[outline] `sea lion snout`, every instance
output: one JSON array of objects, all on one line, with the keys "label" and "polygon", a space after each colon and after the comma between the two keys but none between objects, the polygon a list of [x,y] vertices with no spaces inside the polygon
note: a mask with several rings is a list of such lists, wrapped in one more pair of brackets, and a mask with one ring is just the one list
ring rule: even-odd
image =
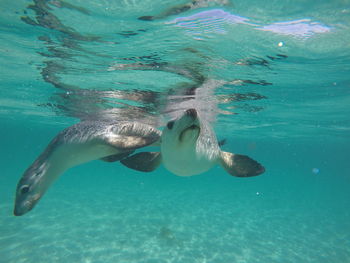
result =
[{"label": "sea lion snout", "polygon": [[187,109],[185,112],[186,115],[192,117],[193,119],[197,118],[197,111],[195,109],[191,108],[192,109]]},{"label": "sea lion snout", "polygon": [[20,203],[16,203],[13,213],[16,216],[21,216],[25,214],[30,211],[34,207],[33,203],[29,201],[27,201]]}]

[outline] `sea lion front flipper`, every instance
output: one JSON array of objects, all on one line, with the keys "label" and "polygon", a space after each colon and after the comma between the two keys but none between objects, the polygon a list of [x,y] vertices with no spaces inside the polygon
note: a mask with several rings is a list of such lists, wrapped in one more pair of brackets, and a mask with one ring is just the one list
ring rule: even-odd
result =
[{"label": "sea lion front flipper", "polygon": [[256,176],[262,174],[265,170],[265,169],[261,164],[256,161],[245,155],[235,154],[221,151],[221,158],[220,163],[225,170],[230,174],[234,176],[241,177],[247,177]]},{"label": "sea lion front flipper", "polygon": [[150,172],[154,170],[160,165],[161,161],[161,156],[160,152],[141,152],[135,154],[120,161],[122,164],[129,168],[139,171],[146,172]]},{"label": "sea lion front flipper", "polygon": [[128,152],[112,155],[107,156],[100,159],[101,161],[110,162],[114,162],[119,161],[124,158],[128,156],[133,153],[133,151],[129,151],[131,152]]},{"label": "sea lion front flipper", "polygon": [[111,146],[116,148],[120,151],[124,152],[133,150],[150,145],[156,144],[160,138],[161,132],[152,126],[140,123],[134,122],[125,122],[115,126],[111,128],[110,132],[103,135],[103,139],[105,143],[109,144]]}]

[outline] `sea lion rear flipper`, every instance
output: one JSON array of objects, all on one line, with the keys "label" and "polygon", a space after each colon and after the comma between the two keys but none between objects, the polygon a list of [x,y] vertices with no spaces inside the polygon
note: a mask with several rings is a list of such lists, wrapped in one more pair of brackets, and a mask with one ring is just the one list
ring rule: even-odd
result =
[{"label": "sea lion rear flipper", "polygon": [[234,176],[241,177],[245,177],[256,176],[262,174],[265,170],[265,169],[261,164],[256,161],[245,155],[235,154],[221,151],[221,158],[220,163],[223,168],[230,174]]},{"label": "sea lion rear flipper", "polygon": [[101,161],[110,162],[114,162],[119,161],[124,158],[128,156],[134,152],[135,151],[131,151],[129,152],[128,152],[112,155],[107,156],[100,159]]},{"label": "sea lion rear flipper", "polygon": [[129,168],[139,171],[146,172],[150,172],[154,170],[160,165],[161,161],[161,156],[160,152],[141,152],[135,154],[120,161],[122,164]]}]

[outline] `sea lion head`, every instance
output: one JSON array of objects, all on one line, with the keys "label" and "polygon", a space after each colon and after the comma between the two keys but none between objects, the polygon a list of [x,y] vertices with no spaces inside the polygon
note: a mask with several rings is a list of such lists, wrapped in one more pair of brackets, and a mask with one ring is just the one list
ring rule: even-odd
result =
[{"label": "sea lion head", "polygon": [[177,119],[168,122],[162,133],[162,144],[176,145],[180,147],[186,145],[195,145],[200,133],[200,123],[196,109],[188,109]]},{"label": "sea lion head", "polygon": [[36,162],[27,169],[21,179],[17,184],[15,204],[14,213],[15,216],[19,216],[23,215],[33,209],[33,208],[42,196],[46,190],[48,186],[44,184],[42,179],[47,172],[48,167],[47,163],[40,163]]}]

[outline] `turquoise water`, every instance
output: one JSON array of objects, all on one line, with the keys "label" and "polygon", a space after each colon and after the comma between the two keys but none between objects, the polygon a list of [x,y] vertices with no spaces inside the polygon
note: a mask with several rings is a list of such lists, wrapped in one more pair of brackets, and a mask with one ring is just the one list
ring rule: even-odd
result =
[{"label": "turquoise water", "polygon": [[[1,136],[0,167],[0,262],[83,262],[188,263],[282,263],[289,262],[350,263],[350,141],[350,1],[197,1],[80,1],[14,1],[5,0],[1,2],[0,37],[1,41],[0,102]],[[155,125],[161,129],[174,112],[181,111],[188,106],[201,108],[212,123],[219,140],[226,139],[223,150],[248,155],[264,165],[267,171],[258,177],[237,178],[227,175],[219,165],[204,174],[188,177],[175,176],[162,167],[151,173],[143,173],[131,170],[118,163],[107,163],[96,160],[70,169],[57,180],[34,209],[21,217],[12,216],[16,185],[23,173],[59,131],[81,120],[136,120]],[[203,86],[204,80],[215,80],[209,89]],[[202,95],[193,99],[193,90],[200,91]]]}]

